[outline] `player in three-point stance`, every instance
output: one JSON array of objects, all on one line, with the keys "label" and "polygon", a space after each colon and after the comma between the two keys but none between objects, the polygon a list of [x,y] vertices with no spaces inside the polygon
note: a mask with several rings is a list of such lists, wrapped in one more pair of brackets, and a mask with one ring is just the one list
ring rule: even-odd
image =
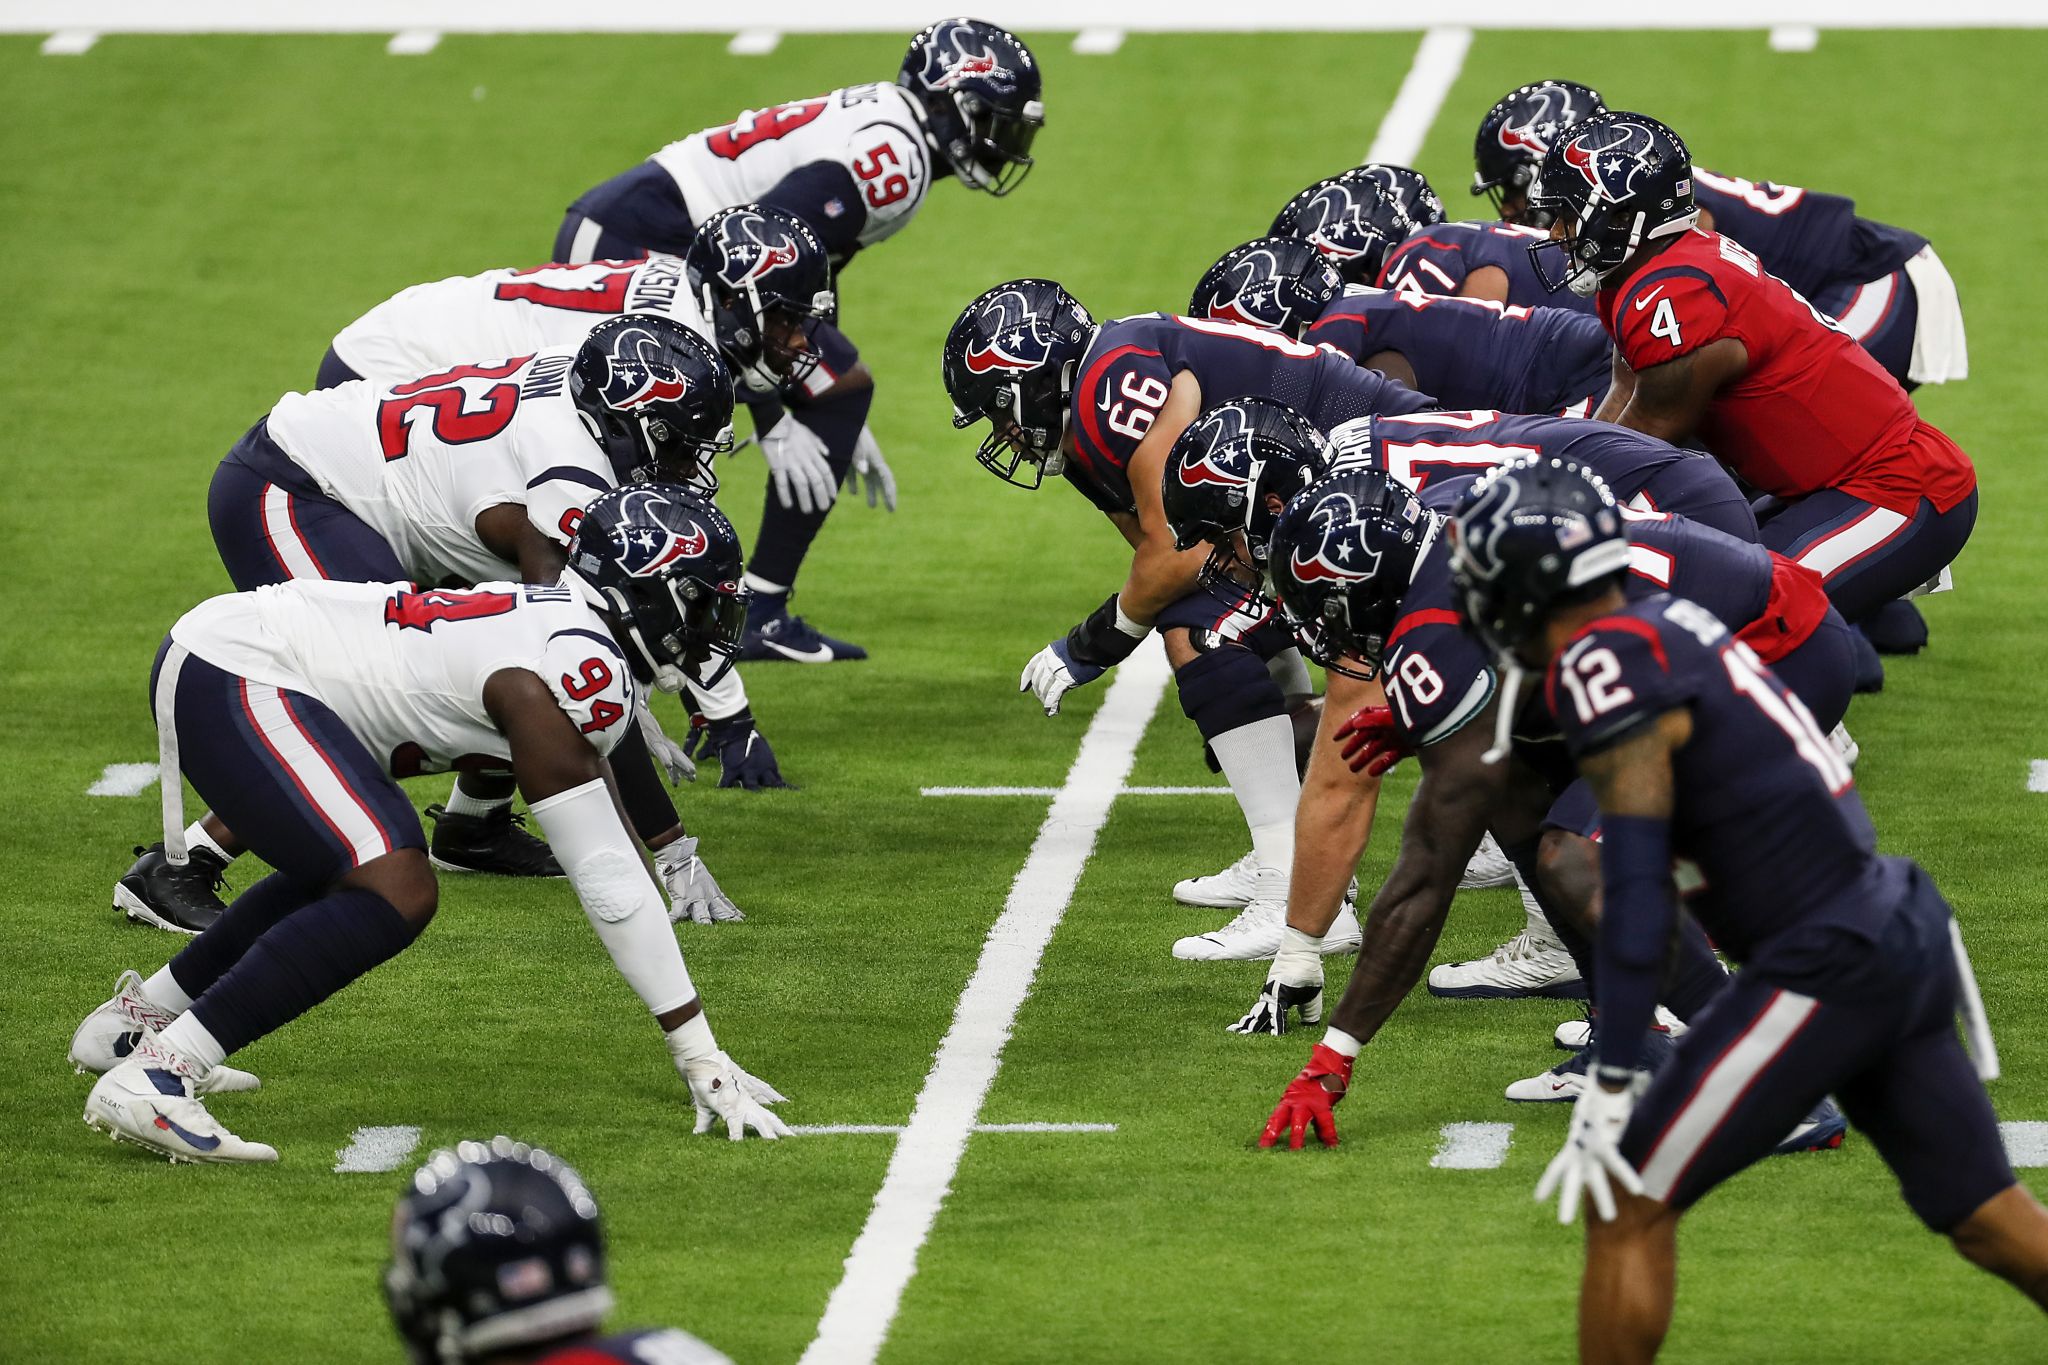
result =
[{"label": "player in three-point stance", "polygon": [[78,1025],[68,1055],[77,1068],[101,1073],[85,1104],[88,1125],[182,1161],[272,1162],[275,1149],[237,1137],[208,1111],[202,1095],[255,1086],[224,1059],[304,1013],[409,946],[433,919],[439,894],[417,815],[395,779],[411,772],[472,765],[510,768],[613,962],[654,1016],[697,1107],[699,1133],[722,1119],[736,1141],[749,1127],[772,1139],[788,1131],[763,1105],[782,1099],[719,1050],[665,912],[668,904],[621,807],[606,758],[633,729],[646,686],[675,691],[685,675],[735,651],[745,615],[738,536],[711,503],[678,485],[640,484],[606,493],[583,510],[562,577],[551,585],[488,583],[470,590],[416,590],[412,584],[297,581],[211,599],[180,618],[160,649],[150,683],[163,757],[166,841],[178,843],[183,774],[274,873],[244,891],[210,927],[148,980],[123,972],[115,994]]},{"label": "player in three-point stance", "polygon": [[[1684,598],[1661,594],[1630,601],[1621,588],[1631,554],[1616,507],[1555,494],[1512,465],[1480,481],[1460,503],[1450,532],[1460,609],[1504,669],[1542,671],[1545,696],[1598,803],[1602,820],[1598,1064],[1575,1107],[1568,1139],[1536,1189],[1570,1222],[1584,1193],[1594,1200],[1579,1318],[1582,1360],[1648,1362],[1671,1324],[1678,1220],[1699,1198],[1770,1151],[1779,1134],[1821,1097],[1831,1093],[1892,1169],[1910,1208],[1963,1255],[2048,1307],[2048,1212],[2014,1179],[1982,1080],[1997,1075],[1991,1039],[1952,913],[1923,868],[1906,858],[1881,856],[1849,771],[1805,706],[1713,613]],[[1745,965],[1646,1087],[1639,1066],[1682,895],[1720,947]],[[1957,1039],[1959,1006],[1972,1046]]]},{"label": "player in three-point stance", "polygon": [[[658,251],[682,254],[701,225],[722,209],[750,203],[780,208],[805,221],[822,238],[837,269],[906,226],[921,206],[935,176],[949,173],[964,185],[1000,197],[1017,188],[1034,164],[1029,150],[1044,119],[1041,74],[1028,47],[1007,30],[978,20],[954,17],[928,26],[913,38],[895,83],[862,84],[759,110],[670,144],[636,167],[588,191],[571,206],[555,240],[554,260],[572,263]],[[826,421],[804,393],[746,394],[764,456],[775,473],[746,577],[754,597],[743,658],[817,663],[866,658],[864,648],[824,634],[787,610],[799,569],[835,501],[836,489],[851,476],[866,479],[871,507],[880,493],[894,510],[895,482],[865,421]],[[836,322],[820,330],[821,376],[835,384],[871,390],[872,378]]]}]

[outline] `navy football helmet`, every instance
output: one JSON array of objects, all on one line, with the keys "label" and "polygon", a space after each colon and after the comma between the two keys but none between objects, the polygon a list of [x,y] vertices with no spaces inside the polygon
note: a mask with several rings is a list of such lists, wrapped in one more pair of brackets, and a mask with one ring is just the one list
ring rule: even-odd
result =
[{"label": "navy football helmet", "polygon": [[1407,223],[1409,232],[1445,221],[1447,216],[1441,201],[1425,176],[1414,169],[1389,163],[1367,162],[1357,168],[1366,174]]},{"label": "navy football helmet", "polygon": [[[1590,296],[1646,243],[1686,232],[1698,221],[1689,153],[1678,135],[1661,122],[1638,114],[1612,111],[1595,115],[1572,127],[1545,155],[1530,193],[1531,205],[1553,215],[1553,240],[1530,244],[1531,258],[1540,280],[1551,292],[1567,287],[1580,296]],[[1563,257],[1561,273],[1550,268],[1552,256]]]},{"label": "navy football helmet", "polygon": [[417,1170],[397,1204],[392,1224],[392,1256],[383,1278],[387,1308],[414,1365],[450,1365],[513,1352],[594,1331],[612,1309],[598,1205],[575,1171],[549,1152],[500,1136],[487,1143],[470,1141],[436,1152]]},{"label": "navy football helmet", "polygon": [[709,495],[719,483],[709,456],[732,449],[733,386],[724,362],[707,340],[672,319],[656,314],[626,314],[600,322],[581,343],[570,372],[569,392],[585,427],[604,450],[621,484],[658,477],[685,484]]},{"label": "navy football helmet", "polygon": [[1028,47],[1012,33],[993,24],[969,18],[951,18],[930,25],[913,37],[897,80],[923,105],[933,141],[963,183],[999,197],[1017,189],[1034,163],[1029,149],[1044,120],[1041,74]]},{"label": "navy football helmet", "polygon": [[1032,489],[1064,469],[1063,444],[1076,370],[1096,331],[1092,317],[1063,287],[1047,279],[1012,280],[986,291],[963,310],[947,334],[942,355],[942,380],[955,408],[954,427],[963,429],[986,417],[993,428],[976,453],[980,463],[1008,483]]},{"label": "navy football helmet", "polygon": [[1303,652],[1327,670],[1366,681],[1376,677],[1419,557],[1440,526],[1440,518],[1424,509],[1414,493],[1381,470],[1362,468],[1338,471],[1314,483],[1290,500],[1274,527],[1269,551],[1268,576],[1288,624]]},{"label": "navy football helmet", "polygon": [[742,555],[739,537],[727,518],[708,500],[679,485],[646,482],[606,492],[587,507],[567,550],[568,566],[595,606],[609,616],[636,677],[669,692],[680,691],[684,678],[717,657],[725,663],[700,686],[715,686],[731,665],[745,627],[748,595],[741,585]]},{"label": "navy football helmet", "polygon": [[1280,332],[1297,339],[1343,291],[1344,280],[1313,245],[1298,238],[1264,237],[1231,249],[1204,273],[1191,298],[1188,315],[1247,324]]},{"label": "navy football helmet", "polygon": [[1549,225],[1551,212],[1525,203],[1540,163],[1558,137],[1575,124],[1606,109],[1600,95],[1590,87],[1570,81],[1548,80],[1522,86],[1500,99],[1482,119],[1475,141],[1475,181],[1470,191],[1474,195],[1486,194],[1499,217],[1539,229]]},{"label": "navy football helmet", "polygon": [[1498,658],[1513,664],[1517,646],[1534,639],[1555,607],[1596,597],[1619,582],[1629,569],[1630,553],[1624,518],[1604,480],[1574,461],[1527,456],[1488,471],[1464,494],[1452,515],[1449,532],[1453,581],[1466,623]]},{"label": "navy football helmet", "polygon": [[1235,602],[1250,594],[1264,595],[1263,570],[1275,511],[1267,509],[1269,500],[1283,505],[1290,494],[1328,468],[1328,444],[1307,417],[1287,405],[1262,396],[1249,396],[1208,407],[1180,436],[1165,459],[1161,503],[1177,549],[1186,551],[1206,541],[1214,547],[1198,574],[1204,587]]},{"label": "navy football helmet", "polygon": [[757,390],[771,393],[786,383],[801,383],[815,368],[819,359],[812,341],[818,325],[836,315],[829,256],[813,228],[794,214],[774,206],[742,205],[713,214],[699,229],[683,257],[688,283],[714,328],[719,347],[735,371]]},{"label": "navy football helmet", "polygon": [[1273,236],[1298,238],[1316,246],[1348,284],[1374,285],[1387,255],[1407,234],[1411,224],[1398,204],[1383,194],[1372,172],[1356,168],[1317,182],[1292,197],[1275,218],[1269,232]]}]

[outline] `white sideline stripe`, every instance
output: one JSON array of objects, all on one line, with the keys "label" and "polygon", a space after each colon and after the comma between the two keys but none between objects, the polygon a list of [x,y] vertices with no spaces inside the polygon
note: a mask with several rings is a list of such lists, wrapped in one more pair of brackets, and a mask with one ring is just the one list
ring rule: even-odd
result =
[{"label": "white sideline stripe", "polygon": [[51,33],[40,46],[41,55],[70,56],[84,55],[96,44],[99,35],[96,31],[81,29],[68,29]]},{"label": "white sideline stripe", "polygon": [[1125,30],[1112,27],[1095,27],[1080,29],[1072,43],[1072,52],[1082,55],[1113,55],[1121,48],[1125,39]]},{"label": "white sideline stripe", "polygon": [[[1097,1123],[1026,1122],[1007,1124],[975,1124],[972,1131],[976,1133],[1109,1133],[1117,1131],[1117,1124]],[[802,1136],[864,1135],[897,1135],[906,1131],[906,1125],[874,1124],[828,1124],[824,1125],[794,1125],[792,1133]]]},{"label": "white sideline stripe", "polygon": [[1813,25],[1799,24],[1782,24],[1773,27],[1769,33],[1768,44],[1771,51],[1786,53],[1810,52],[1816,49],[1819,39],[1819,29]]},{"label": "white sideline stripe", "polygon": [[406,1160],[419,1145],[422,1129],[417,1126],[400,1125],[396,1126],[364,1126],[355,1129],[348,1146],[338,1151],[334,1171],[338,1173],[372,1173],[393,1171]]},{"label": "white sideline stripe", "polygon": [[[920,788],[920,795],[927,797],[1056,797],[1062,789],[1049,787],[1009,786],[975,787],[965,786],[933,786]],[[1196,786],[1126,786],[1119,789],[1118,796],[1219,796],[1232,794],[1228,785]]]},{"label": "white sideline stripe", "polygon": [[2048,759],[2035,759],[2030,761],[2027,787],[2030,792],[2048,793]]},{"label": "white sideline stripe", "polygon": [[413,29],[398,32],[387,43],[386,51],[390,55],[427,55],[438,47],[442,36],[439,31],[428,29]]},{"label": "white sideline stripe", "polygon": [[2009,1121],[1998,1124],[2008,1160],[2014,1167],[2037,1167],[2048,1166],[2048,1122],[2034,1121]]},{"label": "white sideline stripe", "polygon": [[110,797],[132,797],[140,794],[156,783],[159,775],[159,765],[155,762],[141,763],[111,763],[104,766],[101,776],[89,786],[86,792],[87,796]]},{"label": "white sideline stripe", "polygon": [[757,28],[743,30],[735,34],[726,47],[728,54],[738,56],[764,56],[775,52],[781,40],[781,34],[778,30]]},{"label": "white sideline stripe", "polygon": [[1462,1170],[1498,1168],[1504,1163],[1511,1143],[1514,1124],[1506,1122],[1453,1122],[1442,1126],[1440,1143],[1429,1164],[1432,1168]]},{"label": "white sideline stripe", "polygon": [[1045,950],[1066,908],[1170,677],[1164,651],[1155,635],[1122,664],[1103,704],[1090,723],[1060,794],[1054,799],[962,994],[864,1227],[846,1259],[844,1276],[830,1296],[815,1337],[801,1358],[802,1365],[866,1365],[874,1361],[884,1341],[1001,1062],[1001,1054]]},{"label": "white sideline stripe", "polygon": [[1415,161],[1450,88],[1459,74],[1472,41],[1472,31],[1467,27],[1443,26],[1429,29],[1422,38],[1409,69],[1370,146],[1365,160],[1408,165]]}]

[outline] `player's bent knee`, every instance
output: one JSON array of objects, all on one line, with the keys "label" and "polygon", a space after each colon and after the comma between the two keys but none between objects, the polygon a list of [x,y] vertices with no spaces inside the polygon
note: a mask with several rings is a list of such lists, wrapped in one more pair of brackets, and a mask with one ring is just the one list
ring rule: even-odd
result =
[{"label": "player's bent knee", "polygon": [[419,848],[402,848],[369,860],[342,879],[342,884],[370,891],[388,902],[408,923],[416,934],[424,929],[434,916],[438,906],[438,884],[425,851]]}]

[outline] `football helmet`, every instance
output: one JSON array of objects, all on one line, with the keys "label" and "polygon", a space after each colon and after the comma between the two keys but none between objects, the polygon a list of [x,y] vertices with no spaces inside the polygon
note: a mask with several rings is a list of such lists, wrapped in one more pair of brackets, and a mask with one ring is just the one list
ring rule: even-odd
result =
[{"label": "football helmet", "polygon": [[569,391],[583,425],[604,450],[621,484],[659,477],[711,494],[719,486],[709,456],[732,449],[733,386],[723,359],[701,336],[668,317],[651,314],[626,314],[600,322],[583,340],[570,370]]},{"label": "football helmet", "polygon": [[1363,681],[1376,677],[1419,557],[1440,528],[1440,517],[1425,510],[1414,493],[1380,469],[1359,468],[1337,471],[1296,494],[1274,524],[1269,550],[1268,576],[1290,630],[1306,655],[1325,669]]},{"label": "football helmet", "polygon": [[[1594,115],[1573,126],[1545,155],[1530,190],[1531,205],[1552,215],[1553,239],[1529,245],[1532,262],[1543,285],[1552,292],[1567,287],[1580,296],[1590,296],[1646,243],[1688,231],[1698,220],[1689,154],[1679,135],[1657,120],[1634,113],[1611,111]],[[1550,259],[1562,256],[1563,266],[1553,271]]]},{"label": "football helmet", "polygon": [[701,687],[713,687],[730,667],[745,628],[748,595],[741,585],[742,555],[738,536],[728,519],[706,499],[679,485],[646,482],[606,492],[587,507],[567,550],[568,568],[594,606],[608,615],[636,676],[670,693],[680,690],[684,679],[715,657],[725,662]]},{"label": "football helmet", "polygon": [[1243,323],[1280,332],[1297,339],[1344,289],[1343,279],[1312,244],[1298,238],[1264,237],[1231,249],[1204,273],[1190,300],[1189,316]]},{"label": "football helmet", "polygon": [[976,453],[981,464],[1002,479],[1019,487],[1034,488],[1064,468],[1062,444],[1070,414],[1070,398],[1077,368],[1094,335],[1095,323],[1084,307],[1060,285],[1049,280],[1028,278],[1006,282],[985,292],[966,307],[949,330],[942,353],[942,380],[955,409],[954,426],[961,430],[986,417],[993,428]]},{"label": "football helmet", "polygon": [[[1498,216],[1507,217],[1504,201],[1524,199],[1549,148],[1566,129],[1606,108],[1599,93],[1588,86],[1565,80],[1547,80],[1521,86],[1500,99],[1483,118],[1475,139],[1475,179],[1469,193],[1487,196]],[[1516,205],[1514,222],[1533,227],[1548,227],[1552,215],[1549,210]]]},{"label": "football helmet", "polygon": [[1029,149],[1044,120],[1041,74],[1028,47],[1011,32],[992,24],[964,17],[943,20],[929,26],[913,37],[897,80],[921,102],[934,143],[963,183],[1001,198],[1018,187],[1035,164]]},{"label": "football helmet", "polygon": [[1491,469],[1468,489],[1452,513],[1448,534],[1453,582],[1465,622],[1497,657],[1512,664],[1515,647],[1535,637],[1555,607],[1594,596],[1620,581],[1631,561],[1624,518],[1604,480],[1574,461],[1531,456]]},{"label": "football helmet", "polygon": [[612,1307],[598,1205],[575,1171],[548,1152],[500,1135],[487,1143],[470,1140],[436,1152],[416,1171],[393,1213],[391,1258],[383,1277],[387,1306],[410,1359],[418,1365],[454,1365],[596,1330]]},{"label": "football helmet", "polygon": [[1274,514],[1264,507],[1270,489],[1278,489],[1278,503],[1315,476],[1301,477],[1300,470],[1327,471],[1329,450],[1323,436],[1305,416],[1289,406],[1259,395],[1217,403],[1201,413],[1170,449],[1163,472],[1162,505],[1177,550],[1188,550],[1206,541],[1214,547],[1198,574],[1203,585],[1218,595],[1240,602],[1247,594],[1264,595],[1263,568]]},{"label": "football helmet", "polygon": [[1447,216],[1440,198],[1422,173],[1411,168],[1387,163],[1367,162],[1357,168],[1370,177],[1383,196],[1407,222],[1409,231],[1443,222]]},{"label": "football helmet", "polygon": [[1349,284],[1375,284],[1387,254],[1408,234],[1410,223],[1402,209],[1382,192],[1374,174],[1363,168],[1356,168],[1317,182],[1292,197],[1275,217],[1268,235],[1298,238],[1316,247]]},{"label": "football helmet", "polygon": [[683,258],[688,284],[712,322],[719,348],[736,372],[758,391],[773,392],[785,384],[800,384],[819,364],[813,340],[817,326],[837,315],[829,258],[815,231],[798,216],[775,206],[742,205],[716,213],[700,226]]}]

